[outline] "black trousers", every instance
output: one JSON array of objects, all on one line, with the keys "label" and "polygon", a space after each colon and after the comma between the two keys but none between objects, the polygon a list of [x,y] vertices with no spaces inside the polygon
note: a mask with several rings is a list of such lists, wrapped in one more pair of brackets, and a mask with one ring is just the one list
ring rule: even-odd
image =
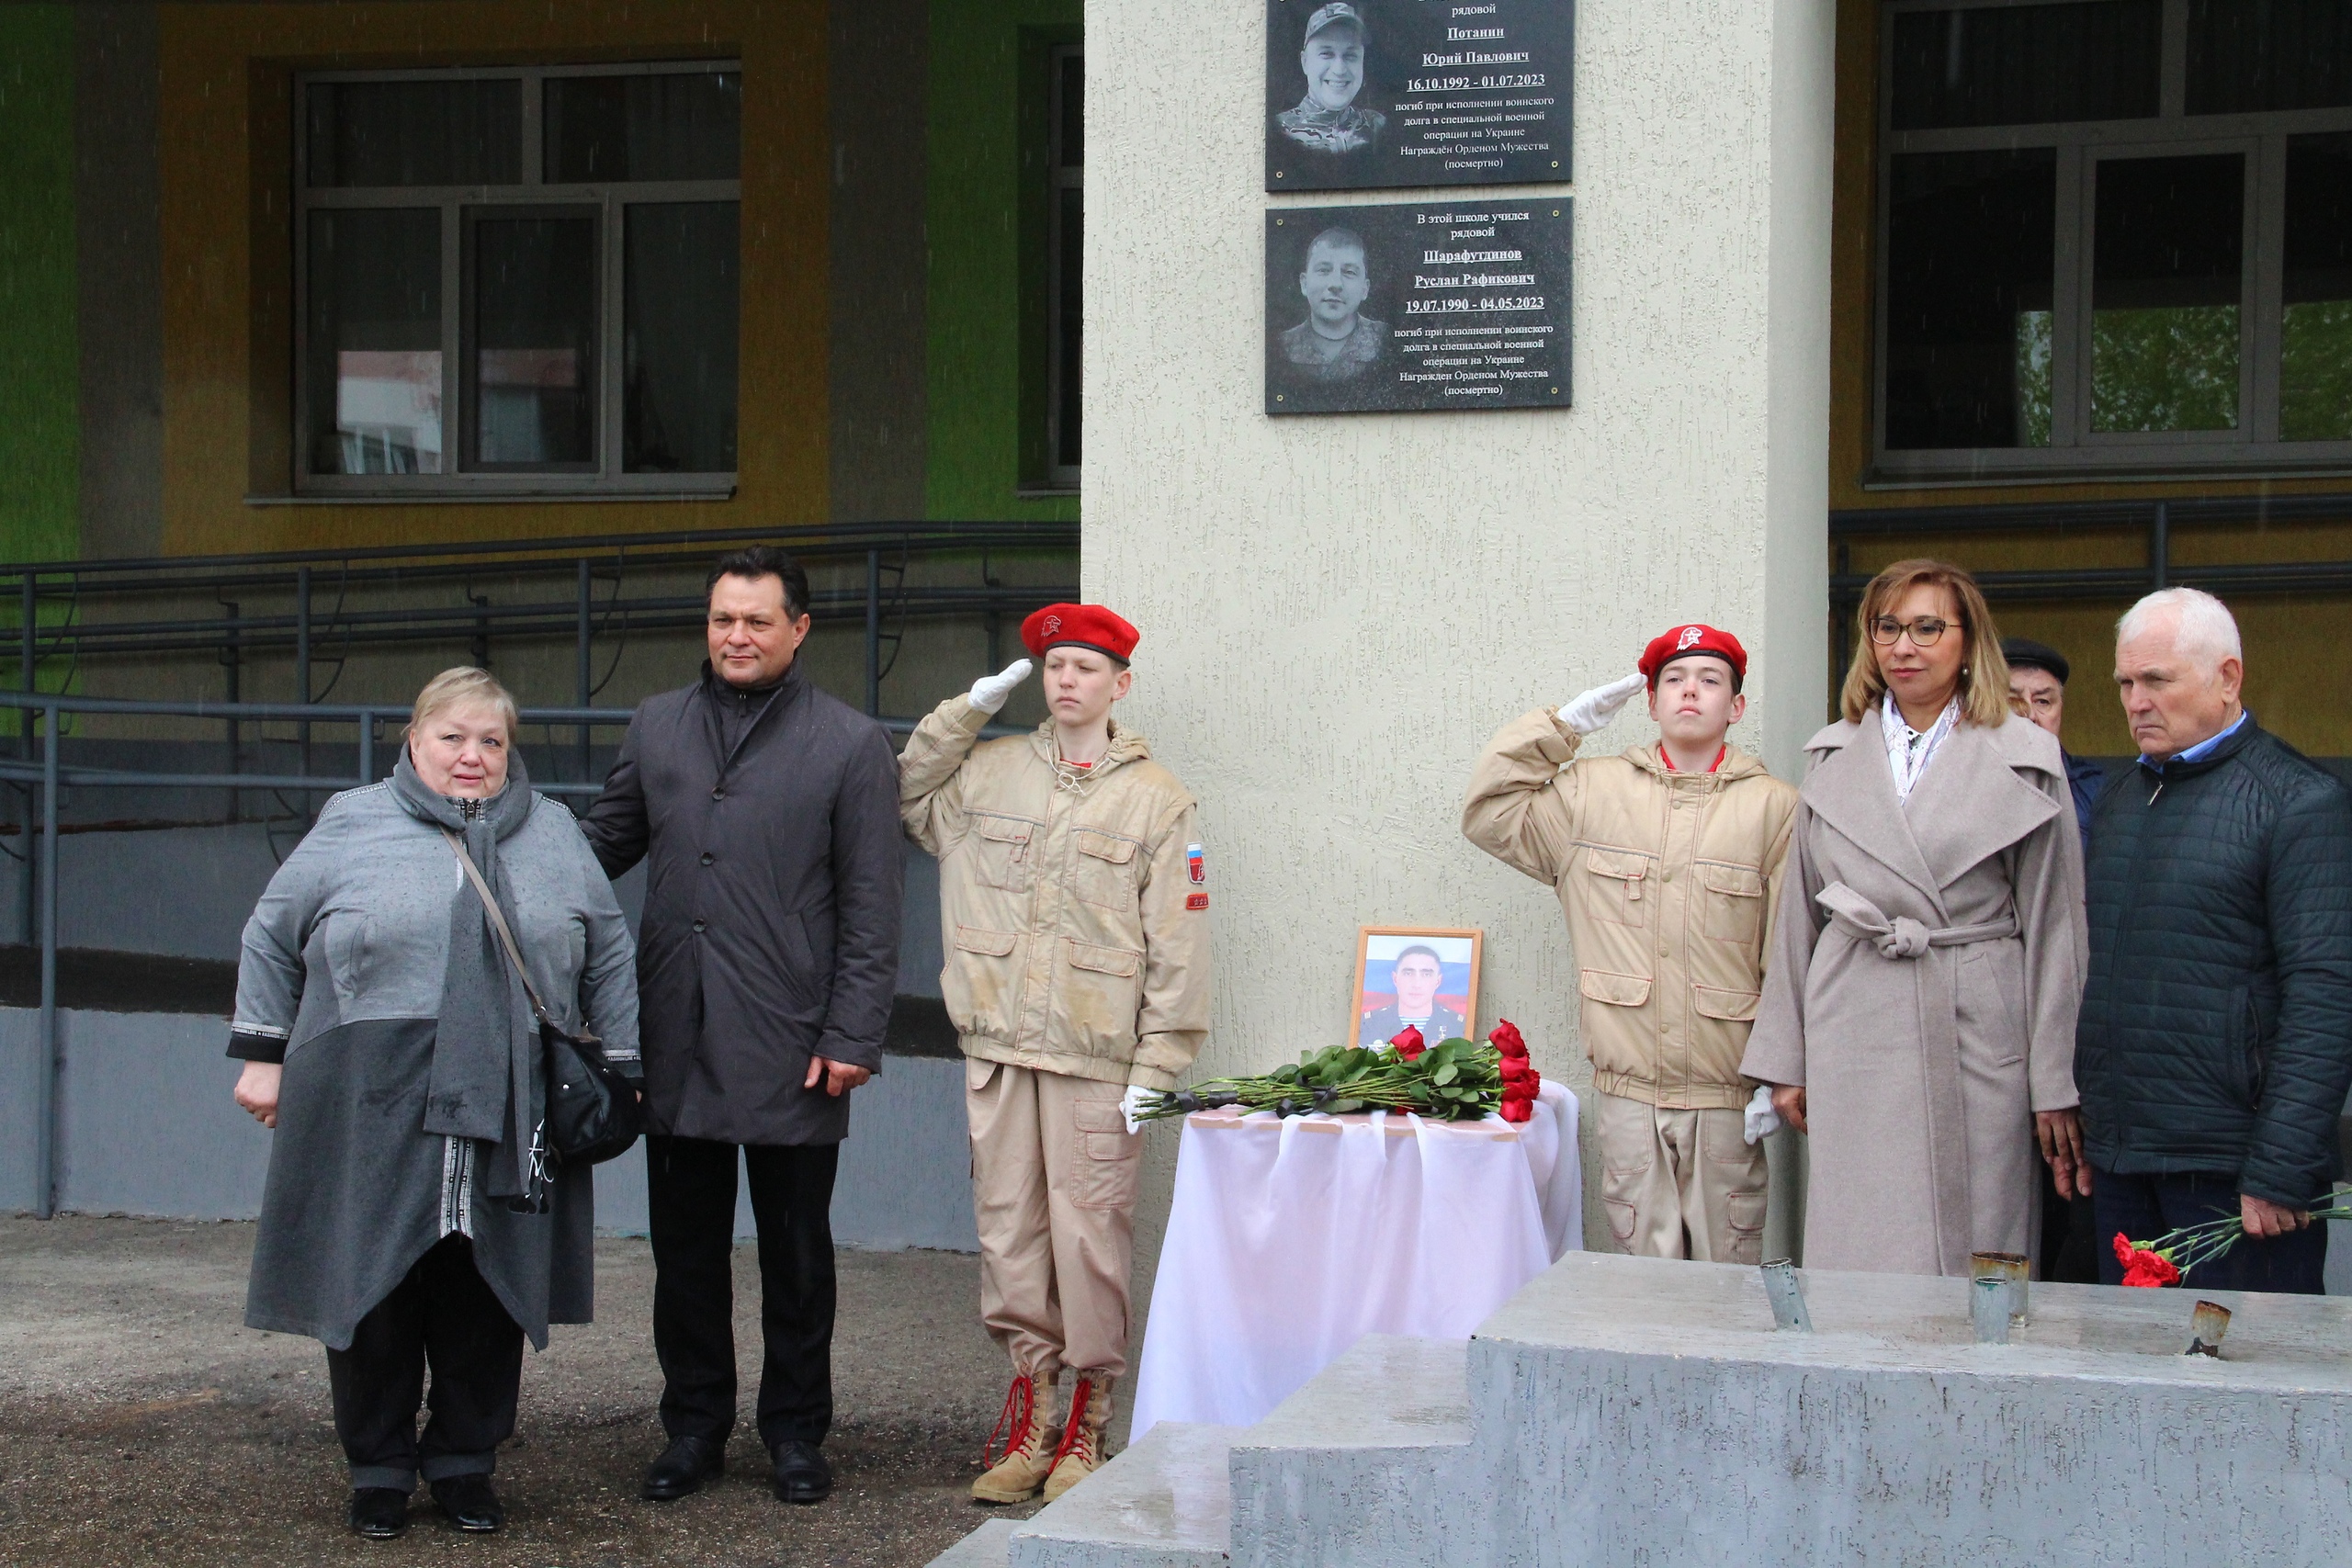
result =
[{"label": "black trousers", "polygon": [[[724,1441],[735,1423],[737,1389],[731,1258],[737,1196],[737,1145],[673,1136],[648,1137],[649,1203],[652,1249],[657,1269],[653,1317],[655,1346],[665,1381],[660,1413],[667,1435]],[[830,1356],[837,1295],[829,1208],[838,1164],[838,1144],[788,1146],[744,1145],[741,1150],[757,1230],[763,1357],[756,1412],[757,1431],[768,1450],[793,1439],[822,1442],[832,1415]]]},{"label": "black trousers", "polygon": [[[525,1335],[476,1269],[469,1239],[451,1235],[428,1250],[391,1292],[359,1321],[350,1348],[326,1351],[335,1426],[349,1462],[351,1485],[413,1492],[420,1471],[427,1482],[494,1470],[494,1450],[514,1429]],[[430,1415],[421,1440],[416,1417],[421,1401]],[[428,1362],[432,1372],[430,1393],[424,1387]]]},{"label": "black trousers", "polygon": [[[2239,1214],[2241,1207],[2235,1177],[2222,1174],[2119,1175],[2101,1169],[2095,1172],[2093,1197],[2103,1244],[2099,1265],[2101,1283],[2120,1284],[2123,1267],[2112,1249],[2112,1237],[2120,1232],[2135,1242],[2146,1242],[2174,1228]],[[2227,1255],[2192,1269],[2182,1282],[2184,1287],[2323,1295],[2327,1225],[2323,1221],[2269,1241],[2243,1236]]]}]

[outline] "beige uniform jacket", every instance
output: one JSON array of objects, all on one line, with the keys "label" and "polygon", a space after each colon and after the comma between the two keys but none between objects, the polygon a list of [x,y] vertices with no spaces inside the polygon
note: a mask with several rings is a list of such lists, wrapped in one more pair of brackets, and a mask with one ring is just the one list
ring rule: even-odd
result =
[{"label": "beige uniform jacket", "polygon": [[1209,1016],[1210,944],[1206,884],[1193,881],[1187,848],[1199,841],[1194,801],[1170,771],[1151,761],[1144,737],[1114,724],[1110,749],[1076,789],[1058,787],[1049,724],[1032,735],[974,744],[989,717],[959,695],[922,719],[901,754],[900,809],[907,834],[940,861],[944,1002],[967,1056],[1102,1081],[1171,1089],[1191,1067],[1205,1038]]},{"label": "beige uniform jacket", "polygon": [[1545,709],[1504,726],[1480,757],[1465,798],[1462,828],[1470,840],[1503,862],[1555,888],[1566,918],[1579,976],[1581,1031],[1600,1091],[1668,1109],[1739,1109],[1754,1091],[1739,1067],[1760,991],[1768,931],[1797,802],[1797,790],[1771,777],[1759,761],[1732,748],[1713,773],[1686,773],[1668,769],[1655,744],[1611,757],[1575,761],[1579,737]]}]

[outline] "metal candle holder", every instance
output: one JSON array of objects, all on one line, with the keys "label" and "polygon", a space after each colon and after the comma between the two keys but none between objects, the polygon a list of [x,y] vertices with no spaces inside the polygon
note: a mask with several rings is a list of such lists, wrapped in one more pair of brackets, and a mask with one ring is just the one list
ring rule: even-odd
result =
[{"label": "metal candle holder", "polygon": [[2008,1344],[2011,1323],[2011,1288],[2007,1279],[1995,1275],[1973,1278],[1970,1287],[1971,1314],[1976,1343],[1990,1345]]},{"label": "metal candle holder", "polygon": [[2192,1317],[2192,1337],[2184,1354],[2218,1358],[2232,1317],[2230,1311],[2214,1303],[2200,1300],[2195,1303]]},{"label": "metal candle holder", "polygon": [[2004,1281],[2009,1292],[2010,1326],[2013,1330],[2028,1325],[2030,1260],[2025,1255],[1981,1250],[1972,1254],[1972,1278],[1976,1279],[1995,1278]]},{"label": "metal candle holder", "polygon": [[1813,1329],[1801,1283],[1794,1266],[1790,1259],[1784,1258],[1765,1261],[1760,1269],[1778,1331],[1811,1333]]}]

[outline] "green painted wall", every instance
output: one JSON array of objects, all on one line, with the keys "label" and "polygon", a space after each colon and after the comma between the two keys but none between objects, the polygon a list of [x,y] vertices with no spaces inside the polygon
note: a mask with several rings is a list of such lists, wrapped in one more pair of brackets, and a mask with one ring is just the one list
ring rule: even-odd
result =
[{"label": "green painted wall", "polygon": [[79,553],[78,367],[73,96],[74,63],[73,9],[67,5],[0,5],[0,559],[67,558]]},{"label": "green painted wall", "polygon": [[1076,519],[1077,497],[1023,498],[1024,344],[1043,340],[1034,321],[1042,300],[1042,226],[1045,209],[1044,51],[1051,42],[1077,40],[1084,9],[1080,0],[947,0],[932,7],[927,190],[927,512],[933,519]]}]

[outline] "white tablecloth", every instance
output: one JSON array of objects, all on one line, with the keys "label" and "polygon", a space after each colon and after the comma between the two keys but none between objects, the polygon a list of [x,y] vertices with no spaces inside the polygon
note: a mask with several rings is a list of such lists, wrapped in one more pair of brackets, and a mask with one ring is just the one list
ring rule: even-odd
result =
[{"label": "white tablecloth", "polygon": [[1133,1439],[1159,1419],[1250,1426],[1367,1333],[1461,1339],[1561,1254],[1581,1247],[1581,1182],[1576,1097],[1547,1081],[1529,1122],[1448,1123],[1385,1113],[1279,1119],[1271,1113],[1199,1112],[1184,1119],[1170,1223],[1161,1252],[1134,1396]]}]

